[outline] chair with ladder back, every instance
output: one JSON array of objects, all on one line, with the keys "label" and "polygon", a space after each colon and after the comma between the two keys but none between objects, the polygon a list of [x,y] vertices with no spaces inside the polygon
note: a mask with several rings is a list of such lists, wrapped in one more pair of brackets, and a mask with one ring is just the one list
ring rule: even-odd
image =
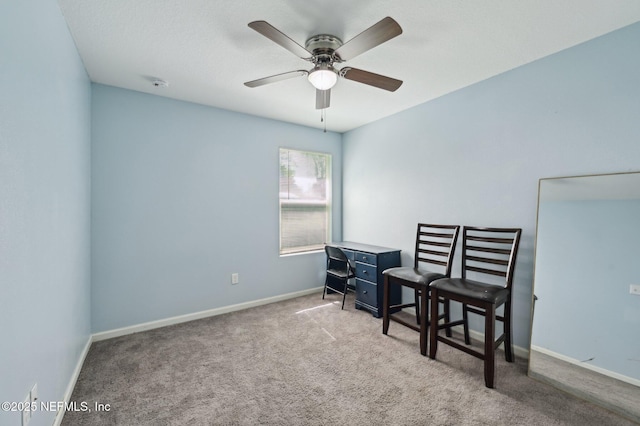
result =
[{"label": "chair with ladder back", "polygon": [[[420,349],[422,354],[426,355],[429,320],[429,284],[436,279],[450,277],[455,249],[460,226],[454,225],[440,225],[419,223],[417,226],[414,259],[414,267],[401,267],[391,268],[384,271],[383,316],[383,334],[387,335],[390,321],[394,321],[420,332]],[[414,303],[390,305],[390,285],[400,285],[414,289]],[[407,307],[415,307],[416,317],[416,324],[409,323],[393,313]],[[449,320],[449,306],[446,301],[440,300],[444,305],[444,313],[439,316]]]},{"label": "chair with ladder back", "polygon": [[[438,341],[484,360],[484,375],[486,387],[493,388],[495,372],[495,351],[503,342],[506,361],[514,362],[512,343],[511,317],[512,313],[512,288],[517,254],[521,233],[520,228],[489,228],[465,227],[463,231],[462,248],[462,278],[446,278],[435,280],[430,284],[432,313],[431,313],[429,358],[436,359]],[[480,352],[470,347],[468,312],[484,316],[484,351]],[[441,298],[449,301],[453,300],[462,304],[462,319],[454,321],[445,318],[445,324],[440,324],[437,312],[438,302]],[[463,325],[465,346],[454,339],[437,334],[442,329],[450,330],[455,325]],[[503,322],[503,331],[499,337],[495,338],[495,321]],[[502,315],[496,315],[496,308],[504,307]]]}]

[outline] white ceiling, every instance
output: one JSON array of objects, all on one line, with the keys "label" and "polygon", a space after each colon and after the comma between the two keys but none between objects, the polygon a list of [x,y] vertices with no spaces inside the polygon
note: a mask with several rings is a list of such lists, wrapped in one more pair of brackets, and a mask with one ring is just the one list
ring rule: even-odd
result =
[{"label": "white ceiling", "polygon": [[[318,128],[322,128],[319,111],[315,110],[315,90],[304,76],[255,88],[244,87],[244,82],[289,71],[312,68],[309,64],[248,27],[248,23],[255,20],[265,20],[301,45],[313,34],[328,33],[347,41],[386,16],[392,16],[403,28],[403,34],[349,61],[346,65],[403,80],[404,84],[394,93],[343,79],[333,88],[326,124],[328,130],[344,132],[435,98],[636,22],[640,21],[640,0],[395,0],[149,0],[58,0],[91,80],[95,82]],[[150,81],[157,78],[167,80],[169,88],[155,88]]]}]

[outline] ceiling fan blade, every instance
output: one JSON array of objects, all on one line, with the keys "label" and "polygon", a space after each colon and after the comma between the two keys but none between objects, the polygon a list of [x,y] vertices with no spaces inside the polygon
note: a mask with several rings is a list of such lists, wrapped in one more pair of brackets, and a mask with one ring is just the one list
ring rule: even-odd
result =
[{"label": "ceiling fan blade", "polygon": [[377,46],[401,34],[403,30],[398,23],[391,17],[386,17],[377,23],[362,32],[344,44],[333,53],[344,61],[352,59],[360,54]]},{"label": "ceiling fan blade", "polygon": [[300,76],[308,75],[308,71],[304,70],[296,70],[298,71],[293,71],[279,74],[247,82],[244,83],[244,85],[251,88],[260,86],[284,80]]},{"label": "ceiling fan blade", "polygon": [[265,21],[253,21],[248,24],[249,27],[266,37],[303,59],[310,59],[313,55],[303,47],[274,27]]},{"label": "ceiling fan blade", "polygon": [[318,90],[317,88],[316,93],[316,109],[324,109],[329,107],[330,105],[330,99],[331,89],[325,90]]},{"label": "ceiling fan blade", "polygon": [[345,67],[340,71],[340,75],[347,79],[372,86],[392,92],[396,91],[403,83],[402,81],[381,75],[358,69],[349,67]]}]

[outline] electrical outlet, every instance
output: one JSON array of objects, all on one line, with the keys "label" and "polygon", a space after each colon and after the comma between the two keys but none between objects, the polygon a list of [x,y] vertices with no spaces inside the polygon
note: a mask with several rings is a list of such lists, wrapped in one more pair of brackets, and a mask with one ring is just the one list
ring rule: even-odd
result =
[{"label": "electrical outlet", "polygon": [[232,273],[231,276],[231,283],[234,285],[239,283],[239,274],[237,273]]},{"label": "electrical outlet", "polygon": [[640,295],[640,285],[632,285],[634,284],[630,285],[630,294],[639,295]]}]

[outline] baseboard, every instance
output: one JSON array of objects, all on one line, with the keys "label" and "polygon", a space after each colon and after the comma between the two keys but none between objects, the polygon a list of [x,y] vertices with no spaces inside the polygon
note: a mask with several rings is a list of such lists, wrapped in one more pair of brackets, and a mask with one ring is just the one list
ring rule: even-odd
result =
[{"label": "baseboard", "polygon": [[[525,348],[519,346],[514,344],[513,347],[514,355],[521,358],[525,359],[529,359],[529,349]],[[471,338],[480,342],[484,342],[484,333],[470,329],[469,332]],[[452,327],[452,331],[453,330],[463,335],[463,325]],[[415,308],[407,308],[402,311],[410,313],[413,316],[415,316]]]},{"label": "baseboard", "polygon": [[636,423],[640,424],[640,407],[638,403],[640,399],[640,381],[605,369],[599,368],[555,352],[533,345],[531,349],[530,360],[528,375],[532,378],[561,390],[570,394],[623,416]]},{"label": "baseboard", "polygon": [[595,366],[579,360],[560,354],[538,346],[532,345],[532,350],[536,351],[551,357],[564,361],[568,363],[603,375],[615,379],[625,382],[632,385],[640,387],[640,380],[617,373],[600,367]]},{"label": "baseboard", "polygon": [[[87,356],[93,340],[91,335],[90,335],[80,356],[77,362],[74,370],[71,377],[64,394],[63,400],[66,404],[70,402],[72,394],[81,371],[82,367]],[[60,426],[62,422],[65,412],[65,408],[57,411],[53,424],[55,426]]]},{"label": "baseboard", "polygon": [[255,307],[295,298],[323,291],[323,286],[310,289],[304,290],[238,304],[177,316],[121,328],[95,333],[93,335],[93,341],[100,341],[135,333],[200,319]]},{"label": "baseboard", "polygon": [[[310,289],[252,301],[179,316],[117,329],[98,333],[90,335],[78,360],[64,394],[63,401],[68,404],[71,400],[72,394],[84,363],[92,343],[98,341],[143,331],[194,320],[250,308],[295,298],[311,294],[317,293],[322,291],[323,287],[318,287]],[[57,412],[52,426],[60,426],[65,413],[64,409]]]}]

